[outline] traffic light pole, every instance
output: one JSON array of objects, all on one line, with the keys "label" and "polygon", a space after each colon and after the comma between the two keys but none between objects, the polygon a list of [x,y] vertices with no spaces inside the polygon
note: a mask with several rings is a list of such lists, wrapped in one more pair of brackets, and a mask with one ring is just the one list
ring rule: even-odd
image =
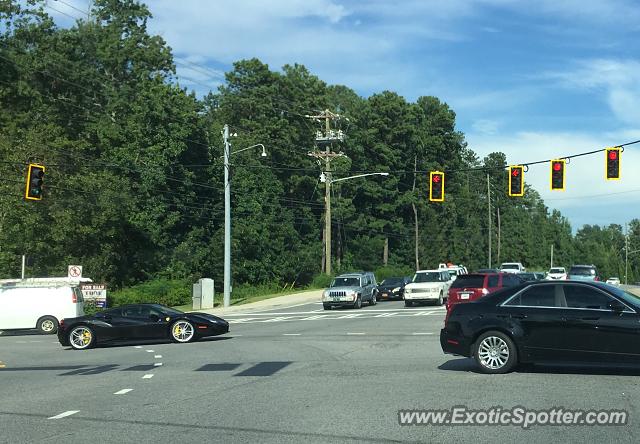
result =
[{"label": "traffic light pole", "polygon": [[492,268],[492,255],[491,234],[492,229],[491,206],[491,202],[489,174],[487,174],[487,180],[488,214],[488,268]]},{"label": "traffic light pole", "polygon": [[225,206],[224,229],[224,286],[223,307],[230,307],[231,270],[231,198],[229,178],[230,159],[229,126],[225,124],[223,129],[224,149],[224,190]]}]

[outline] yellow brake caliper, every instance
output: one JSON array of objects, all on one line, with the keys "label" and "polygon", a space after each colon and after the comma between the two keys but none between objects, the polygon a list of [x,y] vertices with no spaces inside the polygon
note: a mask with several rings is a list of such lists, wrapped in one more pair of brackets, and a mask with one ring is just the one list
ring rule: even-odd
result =
[{"label": "yellow brake caliper", "polygon": [[91,334],[87,331],[86,330],[83,334],[83,342],[85,345],[90,343],[91,338]]},{"label": "yellow brake caliper", "polygon": [[182,330],[180,326],[178,325],[176,325],[174,329],[174,336],[178,337],[179,336],[182,334]]}]

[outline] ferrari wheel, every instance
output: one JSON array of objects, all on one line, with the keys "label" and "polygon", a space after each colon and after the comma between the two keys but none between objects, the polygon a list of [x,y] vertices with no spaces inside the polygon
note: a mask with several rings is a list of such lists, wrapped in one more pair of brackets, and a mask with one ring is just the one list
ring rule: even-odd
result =
[{"label": "ferrari wheel", "polygon": [[194,338],[195,330],[193,324],[188,321],[184,320],[177,320],[171,327],[171,337],[173,341],[181,343],[185,343],[190,341]]},{"label": "ferrari wheel", "polygon": [[93,346],[95,342],[95,337],[94,333],[90,327],[82,325],[75,327],[70,331],[69,336],[69,342],[72,348],[77,350],[81,350],[89,348]]}]

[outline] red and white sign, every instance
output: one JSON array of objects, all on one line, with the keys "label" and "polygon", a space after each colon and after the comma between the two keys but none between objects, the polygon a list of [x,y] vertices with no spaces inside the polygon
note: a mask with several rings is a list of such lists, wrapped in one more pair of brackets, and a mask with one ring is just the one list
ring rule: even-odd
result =
[{"label": "red and white sign", "polygon": [[82,276],[82,266],[80,265],[69,265],[68,268],[68,278],[81,278]]}]

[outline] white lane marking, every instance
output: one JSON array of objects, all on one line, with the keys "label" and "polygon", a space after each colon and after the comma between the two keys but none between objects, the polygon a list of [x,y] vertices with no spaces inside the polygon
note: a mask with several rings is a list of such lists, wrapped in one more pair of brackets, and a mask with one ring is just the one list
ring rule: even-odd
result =
[{"label": "white lane marking", "polygon": [[114,395],[120,395],[128,393],[132,391],[134,389],[123,389],[114,393]]},{"label": "white lane marking", "polygon": [[163,365],[164,364],[160,362],[158,363],[154,363],[154,366],[158,367]]},{"label": "white lane marking", "polygon": [[43,341],[38,340],[32,340],[28,342],[33,343],[39,343]]},{"label": "white lane marking", "polygon": [[389,313],[384,313],[373,316],[375,317],[389,317],[397,315],[399,313],[393,312]]},{"label": "white lane marking", "polygon": [[354,314],[349,314],[342,316],[341,316],[336,319],[345,319],[356,318],[366,314],[367,313],[352,313]]},{"label": "white lane marking", "polygon": [[70,410],[48,418],[49,419],[59,419],[75,414],[79,412],[80,411],[74,410]]},{"label": "white lane marking", "polygon": [[286,320],[292,318],[292,316],[287,316],[283,317],[278,317],[261,321],[262,322],[277,322]]},{"label": "white lane marking", "polygon": [[146,374],[141,378],[144,379],[150,379],[155,375],[153,374]]},{"label": "white lane marking", "polygon": [[[234,313],[224,314],[225,318],[231,318],[232,320],[239,321],[250,316],[252,320],[254,316],[268,317],[270,316],[274,317],[279,316],[292,316],[313,315],[325,310],[315,310],[313,311],[287,312],[253,313]],[[367,307],[364,311],[366,313],[374,313],[395,312],[399,313],[408,312],[423,312],[427,311],[430,312],[434,310],[445,310],[444,306],[436,307],[417,309],[416,308],[410,309],[403,308],[391,309],[375,309]],[[239,319],[232,319],[236,317]]]},{"label": "white lane marking", "polygon": [[145,350],[147,351],[145,352],[154,353],[154,350],[152,350],[148,349],[149,350]]},{"label": "white lane marking", "polygon": [[429,332],[416,332],[412,333],[412,335],[432,335],[435,333]]},{"label": "white lane marking", "polygon": [[302,334],[298,333],[290,333],[286,334],[282,334],[285,336],[299,336]]},{"label": "white lane marking", "polygon": [[429,311],[423,311],[413,314],[413,316],[423,316],[430,315],[437,312]]},{"label": "white lane marking", "polygon": [[348,332],[345,334],[350,335],[365,335],[365,333],[363,332]]},{"label": "white lane marking", "polygon": [[162,355],[155,355],[154,358],[157,359],[161,359],[162,357]]},{"label": "white lane marking", "polygon": [[139,349],[143,348],[141,347],[143,346],[134,346],[134,348]]},{"label": "white lane marking", "polygon": [[303,318],[299,319],[300,320],[306,321],[307,320],[314,320],[323,318],[329,316],[329,315],[324,314],[322,315],[316,315]]}]

